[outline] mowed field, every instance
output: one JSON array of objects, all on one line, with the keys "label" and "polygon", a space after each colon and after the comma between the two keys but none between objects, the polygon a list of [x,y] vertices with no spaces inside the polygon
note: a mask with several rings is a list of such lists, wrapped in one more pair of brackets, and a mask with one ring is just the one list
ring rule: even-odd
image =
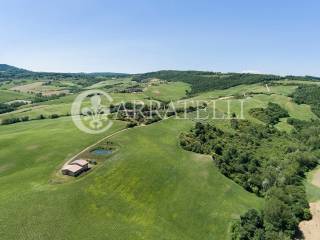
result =
[{"label": "mowed field", "polygon": [[10,90],[25,93],[40,93],[45,96],[55,95],[63,93],[68,93],[69,91],[59,87],[52,85],[45,85],[45,82],[44,82],[36,81],[38,82],[34,82],[22,85],[15,86],[10,89]]},{"label": "mowed field", "polygon": [[23,93],[14,91],[6,90],[0,90],[0,103],[3,103],[15,100],[27,100],[31,98],[32,96],[31,94]]},{"label": "mowed field", "polygon": [[145,92],[144,93],[148,96],[154,99],[157,99],[163,101],[173,101],[178,100],[186,96],[186,90],[190,91],[191,90],[190,85],[185,83],[179,82],[170,82],[165,84],[161,84],[157,86],[151,86],[147,87]]},{"label": "mowed field", "polygon": [[[0,126],[0,206],[0,235],[2,239],[126,239],[226,239],[231,222],[248,209],[261,207],[264,201],[245,191],[239,186],[219,173],[209,156],[198,155],[182,150],[177,139],[181,131],[187,131],[194,123],[190,121],[182,121],[171,119],[144,127],[131,129],[114,136],[111,140],[120,146],[119,152],[103,163],[104,165],[86,175],[69,182],[61,184],[53,182],[55,173],[67,159],[104,136],[84,134],[74,127],[69,117],[50,120],[35,121],[7,126]],[[107,135],[124,128],[124,124],[117,121]]]},{"label": "mowed field", "polygon": [[239,96],[243,96],[245,97],[250,95],[251,94],[275,94],[287,96],[292,93],[294,92],[294,90],[298,87],[298,83],[297,85],[290,85],[286,86],[282,85],[276,85],[274,86],[272,85],[256,84],[253,84],[249,85],[241,85],[222,90],[218,90],[206,92],[207,93],[202,93],[192,99],[198,100],[201,99],[217,99],[221,97],[234,96],[238,95]]}]

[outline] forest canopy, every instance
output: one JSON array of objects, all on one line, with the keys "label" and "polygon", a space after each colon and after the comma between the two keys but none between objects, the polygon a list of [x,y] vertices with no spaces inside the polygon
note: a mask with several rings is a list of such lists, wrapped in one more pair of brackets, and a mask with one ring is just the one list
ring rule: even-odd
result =
[{"label": "forest canopy", "polygon": [[[223,174],[242,186],[247,190],[265,198],[266,202],[264,210],[260,212],[251,210],[242,216],[232,229],[233,240],[244,239],[265,239],[269,240],[280,239],[292,239],[298,231],[298,223],[311,217],[303,183],[306,172],[316,167],[318,162],[313,150],[320,148],[310,144],[309,138],[301,142],[302,138],[308,138],[301,133],[307,128],[306,124],[300,123],[293,134],[278,131],[271,125],[264,126],[259,124],[254,124],[244,120],[231,119],[231,125],[235,132],[226,132],[212,124],[197,122],[191,131],[180,135],[180,144],[185,150],[211,155],[214,163]],[[319,143],[320,135],[311,135]],[[278,111],[278,107],[270,105],[274,108]]]}]

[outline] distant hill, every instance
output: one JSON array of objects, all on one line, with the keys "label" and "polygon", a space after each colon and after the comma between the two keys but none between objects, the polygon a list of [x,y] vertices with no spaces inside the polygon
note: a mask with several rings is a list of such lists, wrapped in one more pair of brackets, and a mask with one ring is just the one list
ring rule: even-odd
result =
[{"label": "distant hill", "polygon": [[192,90],[188,92],[188,96],[202,92],[220,89],[225,89],[239,85],[244,84],[263,83],[267,83],[275,81],[288,79],[292,80],[311,81],[319,81],[320,77],[306,76],[282,76],[267,74],[236,73],[209,72],[207,71],[187,71],[165,70],[140,74],[131,74],[107,72],[79,73],[68,73],[46,72],[36,72],[27,70],[4,64],[0,64],[0,81],[3,81],[22,78],[43,79],[47,79],[54,80],[66,78],[83,79],[96,81],[103,77],[118,77],[133,76],[133,80],[138,82],[147,81],[152,78],[156,78],[172,82],[184,82],[190,84]]},{"label": "distant hill", "polygon": [[42,78],[49,78],[54,79],[58,78],[75,77],[87,78],[106,77],[113,77],[126,76],[129,74],[121,73],[104,72],[90,73],[68,73],[46,72],[36,72],[27,70],[6,64],[0,64],[0,81],[11,80],[9,79],[30,78],[35,78],[33,79]]},{"label": "distant hill", "polygon": [[320,78],[309,76],[281,76],[269,74],[236,73],[209,72],[205,71],[184,71],[166,70],[161,71],[151,72],[142,74],[138,74],[134,75],[133,80],[140,82],[147,81],[150,79],[155,78],[172,82],[184,82],[190,84],[192,89],[188,94],[189,95],[197,94],[197,93],[221,89],[225,89],[236,86],[244,84],[265,83],[270,83],[270,82],[288,79],[292,80],[311,81],[318,81]]},{"label": "distant hill", "polygon": [[112,76],[110,77],[115,76],[127,76],[130,74],[122,73],[106,72],[94,72],[90,73],[85,73],[85,74],[98,77],[108,77]]},{"label": "distant hill", "polygon": [[17,73],[15,74],[20,73],[30,73],[32,72],[24,69],[23,69],[15,67],[10,65],[4,64],[0,64],[0,72],[3,73]]},{"label": "distant hill", "polygon": [[3,72],[10,71],[17,68],[14,67],[6,64],[0,64],[0,71]]}]

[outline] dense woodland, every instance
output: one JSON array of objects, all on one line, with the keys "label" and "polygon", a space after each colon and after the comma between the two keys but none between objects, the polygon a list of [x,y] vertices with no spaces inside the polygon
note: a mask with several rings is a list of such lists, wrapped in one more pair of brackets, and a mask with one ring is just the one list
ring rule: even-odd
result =
[{"label": "dense woodland", "polygon": [[[320,141],[320,135],[307,136],[304,131],[310,131],[308,123],[295,123],[295,132],[291,134],[280,132],[271,126],[265,126],[251,123],[247,121],[232,119],[231,124],[233,132],[225,132],[213,125],[201,123],[196,123],[195,127],[188,133],[183,133],[180,137],[181,146],[187,150],[199,153],[211,155],[216,165],[224,175],[230,178],[242,186],[247,190],[265,198],[266,202],[265,207],[262,212],[252,210],[243,215],[240,220],[233,227],[233,239],[264,239],[268,240],[281,239],[292,239],[298,232],[298,222],[311,218],[305,192],[302,182],[307,171],[314,168],[317,164],[317,157],[314,151],[320,147],[312,143]],[[303,138],[303,144],[300,143]]]},{"label": "dense woodland", "polygon": [[254,108],[250,109],[249,114],[263,122],[267,124],[274,125],[278,123],[280,119],[280,118],[284,118],[289,117],[288,111],[287,111],[280,106],[278,104],[269,102],[267,107],[265,108]]},{"label": "dense woodland", "polygon": [[293,136],[303,143],[309,147],[311,151],[315,151],[320,149],[320,143],[319,139],[320,133],[320,120],[314,120],[310,121],[312,122],[299,120],[297,119],[290,118],[286,121],[293,126],[294,126]]},{"label": "dense woodland", "polygon": [[316,85],[300,85],[296,90],[291,96],[296,103],[301,104],[307,104],[311,106],[311,110],[319,117],[320,117],[320,87]]}]

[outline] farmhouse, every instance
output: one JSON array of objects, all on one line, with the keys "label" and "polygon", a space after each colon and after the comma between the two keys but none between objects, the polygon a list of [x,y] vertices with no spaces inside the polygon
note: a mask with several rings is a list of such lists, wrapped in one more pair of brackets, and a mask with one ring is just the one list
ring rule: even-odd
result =
[{"label": "farmhouse", "polygon": [[81,174],[83,172],[88,170],[89,169],[88,162],[85,160],[81,159],[73,161],[69,164],[64,165],[61,171],[62,171],[62,174],[72,176],[77,176]]}]

